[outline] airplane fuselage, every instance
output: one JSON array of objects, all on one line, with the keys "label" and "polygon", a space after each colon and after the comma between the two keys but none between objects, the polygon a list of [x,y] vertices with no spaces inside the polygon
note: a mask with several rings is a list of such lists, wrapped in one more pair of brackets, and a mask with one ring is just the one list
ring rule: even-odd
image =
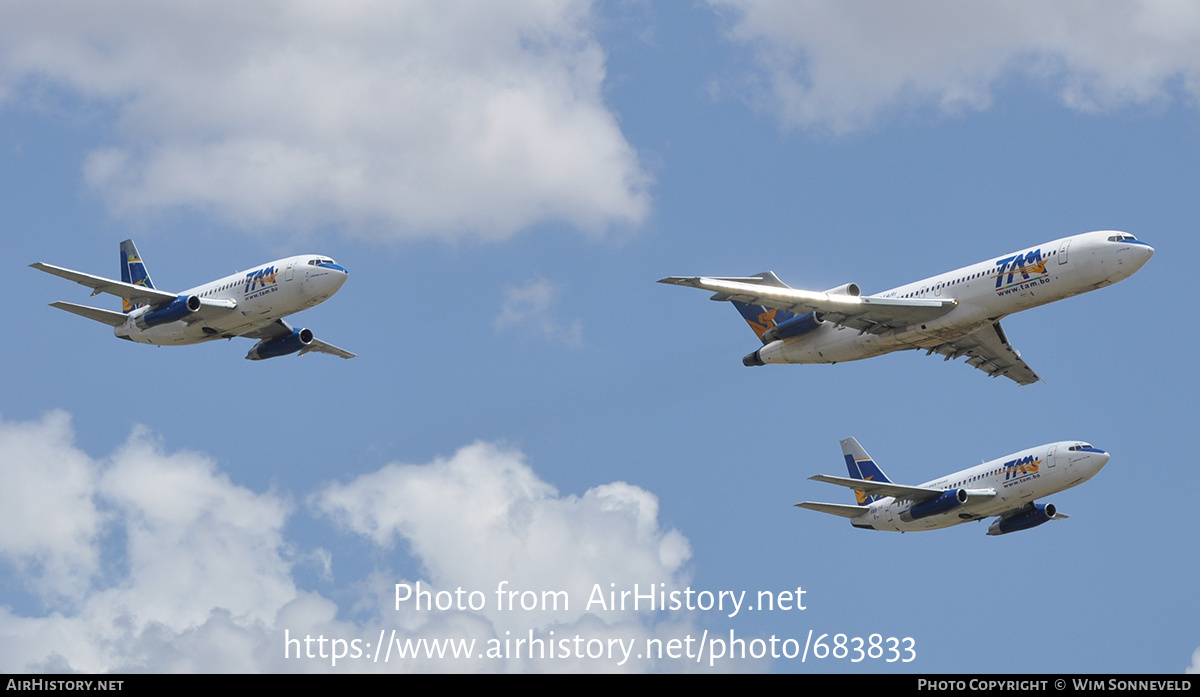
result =
[{"label": "airplane fuselage", "polygon": [[1031,504],[1035,499],[1053,494],[1078,485],[1093,477],[1109,461],[1109,454],[1080,441],[1062,441],[1028,449],[919,485],[924,488],[943,489],[949,492],[959,492],[959,501],[965,495],[965,502],[943,513],[913,518],[913,502],[892,497],[883,497],[868,505],[870,510],[850,520],[855,527],[887,531],[905,532],[938,529],[1005,513]]},{"label": "airplane fuselage", "polygon": [[866,333],[829,321],[800,336],[772,341],[756,352],[761,363],[832,363],[863,359],[905,349],[931,348],[970,334],[1013,313],[1110,285],[1135,273],[1153,255],[1153,247],[1118,231],[1099,231],[1066,237],[896,288],[871,296],[872,298],[953,299],[957,304],[950,312],[925,323],[890,329],[881,333]]},{"label": "airplane fuselage", "polygon": [[180,298],[196,297],[204,304],[222,304],[233,307],[232,311],[215,313],[200,320],[180,320],[146,326],[146,316],[152,309],[147,305],[133,310],[124,323],[114,327],[115,336],[136,342],[159,345],[185,345],[241,335],[263,325],[321,303],[338,291],[348,276],[347,271],[326,257],[311,255],[299,255],[267,263],[182,292]]}]

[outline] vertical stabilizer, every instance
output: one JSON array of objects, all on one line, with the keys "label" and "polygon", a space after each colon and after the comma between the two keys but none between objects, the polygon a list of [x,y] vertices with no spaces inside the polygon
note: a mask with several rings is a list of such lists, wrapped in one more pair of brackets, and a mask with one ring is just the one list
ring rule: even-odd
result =
[{"label": "vertical stabilizer", "polygon": [[[121,261],[121,281],[153,289],[154,286],[138,251],[132,239],[128,239],[120,243]],[[139,306],[126,299],[122,299],[122,312],[129,313]]]},{"label": "vertical stabilizer", "polygon": [[[850,478],[889,483],[891,482],[876,463],[862,447],[852,436],[841,441],[842,447]],[[865,491],[855,490],[856,501],[860,505],[867,505],[882,497],[881,495],[867,495]]]}]

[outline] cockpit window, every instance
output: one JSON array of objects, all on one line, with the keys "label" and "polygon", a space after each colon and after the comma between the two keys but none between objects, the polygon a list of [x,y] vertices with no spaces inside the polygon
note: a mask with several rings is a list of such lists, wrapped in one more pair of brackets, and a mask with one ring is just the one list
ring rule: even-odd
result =
[{"label": "cockpit window", "polygon": [[1118,242],[1125,241],[1136,241],[1137,238],[1134,235],[1126,233],[1118,233],[1108,237],[1108,241]]}]

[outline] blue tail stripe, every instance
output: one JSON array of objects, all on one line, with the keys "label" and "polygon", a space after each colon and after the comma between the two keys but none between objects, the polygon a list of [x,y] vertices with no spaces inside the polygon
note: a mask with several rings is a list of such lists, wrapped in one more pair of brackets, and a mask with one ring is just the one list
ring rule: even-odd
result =
[{"label": "blue tail stripe", "polygon": [[[153,289],[154,287],[145,266],[133,241],[129,239],[124,241],[120,245],[120,256],[121,280],[126,283]],[[123,303],[123,311],[127,314],[138,306],[124,298]]]},{"label": "blue tail stripe", "polygon": [[863,479],[862,474],[852,454],[845,454],[844,456],[847,466],[850,478],[859,479]]},{"label": "blue tail stripe", "polygon": [[765,307],[761,305],[751,305],[734,300],[731,302],[761,341],[764,332],[796,316],[795,313],[785,310]]}]

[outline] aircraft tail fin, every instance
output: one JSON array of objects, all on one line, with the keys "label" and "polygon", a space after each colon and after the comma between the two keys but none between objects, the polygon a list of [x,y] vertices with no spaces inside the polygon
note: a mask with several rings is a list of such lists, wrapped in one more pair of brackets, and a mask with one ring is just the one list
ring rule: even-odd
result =
[{"label": "aircraft tail fin", "polygon": [[[133,240],[128,239],[120,243],[121,261],[121,278],[123,282],[154,289],[154,286]],[[140,306],[128,299],[122,299],[122,312],[128,313]]]},{"label": "aircraft tail fin", "polygon": [[[850,437],[841,441],[842,449],[849,473],[850,478],[885,483],[891,483],[891,481],[854,437]],[[858,505],[867,505],[884,496],[878,495],[869,495],[865,492],[856,489],[855,494]]]},{"label": "aircraft tail fin", "polygon": [[[718,301],[729,300],[749,325],[763,344],[768,342],[762,337],[768,330],[796,316],[793,312],[775,308],[768,308],[761,305],[752,305],[732,299],[719,292],[710,298]],[[752,277],[735,279],[744,282],[757,283],[762,285],[786,288],[790,287],[779,279],[772,271],[764,271]]]}]

